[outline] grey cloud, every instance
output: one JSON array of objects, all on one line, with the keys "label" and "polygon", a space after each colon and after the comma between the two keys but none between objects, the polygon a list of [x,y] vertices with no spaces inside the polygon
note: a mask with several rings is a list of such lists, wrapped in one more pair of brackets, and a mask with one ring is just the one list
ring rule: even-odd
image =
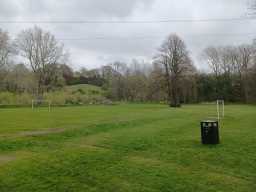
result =
[{"label": "grey cloud", "polygon": [[12,0],[8,1],[6,0],[2,0],[1,3],[2,10],[5,10],[4,15],[7,15],[14,11],[10,11],[17,9],[17,7],[21,7],[21,9],[17,16],[21,16],[29,18],[37,17],[42,18],[53,17],[50,19],[56,20],[60,19],[81,18],[87,18],[94,17],[92,18],[105,17],[126,17],[130,15],[134,10],[137,7],[149,8],[153,0],[131,0],[127,1],[117,0],[63,0],[59,1],[51,0]]},{"label": "grey cloud", "polygon": [[[221,34],[252,33],[256,32],[256,25],[255,21],[241,22],[208,22],[141,24],[39,24],[39,26],[53,33],[58,39],[69,38],[91,38],[91,40],[83,41],[63,41],[73,57],[71,57],[74,66],[84,66],[89,68],[105,64],[118,59],[130,61],[133,57],[147,60],[151,60],[157,48],[168,34],[172,33],[176,33],[182,37],[185,41],[197,66],[204,67],[202,62],[197,58],[204,48],[211,45],[223,45],[245,43],[252,42],[253,36],[223,36],[215,34]],[[153,0],[69,0],[57,1],[53,0],[0,0],[0,18],[31,20],[78,20],[82,19],[91,20],[146,20],[169,19],[224,18],[241,17],[246,15],[248,0],[216,0],[212,1],[200,0],[179,0],[175,1]],[[33,26],[33,24],[19,25],[9,25],[0,25],[1,28],[9,31],[13,37],[22,29]],[[94,40],[95,37],[110,37],[116,40]],[[138,40],[131,37],[144,36],[153,37]]]},{"label": "grey cloud", "polygon": [[74,9],[78,11],[77,13],[82,15],[83,16],[88,17],[86,16],[99,17],[103,16],[120,17],[126,17],[130,15],[133,11],[136,6],[140,6],[140,5],[148,7],[151,3],[151,0],[131,0],[127,1],[115,0],[103,0],[105,1],[99,0],[94,0],[80,1],[76,0],[75,3],[72,1],[65,0],[65,1],[64,5],[70,7],[68,8]]},{"label": "grey cloud", "polygon": [[18,4],[14,1],[5,1],[5,0],[0,2],[0,17],[1,19],[5,19],[9,17],[15,17],[19,14],[20,8]]}]

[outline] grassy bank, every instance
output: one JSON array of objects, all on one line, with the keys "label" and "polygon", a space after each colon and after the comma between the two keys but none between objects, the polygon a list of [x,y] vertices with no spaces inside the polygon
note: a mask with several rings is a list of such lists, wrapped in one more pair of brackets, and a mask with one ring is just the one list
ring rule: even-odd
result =
[{"label": "grassy bank", "polygon": [[[94,104],[108,104],[112,102],[107,99],[106,99],[104,91],[99,87],[91,85],[83,84],[78,85],[68,86],[54,91],[46,92],[45,92],[43,96],[43,100],[46,100],[51,101],[52,105],[57,106],[83,105]],[[17,107],[26,107],[31,106],[31,101],[37,99],[37,97],[36,96],[30,93],[21,93],[1,92],[0,95],[0,108]]]}]

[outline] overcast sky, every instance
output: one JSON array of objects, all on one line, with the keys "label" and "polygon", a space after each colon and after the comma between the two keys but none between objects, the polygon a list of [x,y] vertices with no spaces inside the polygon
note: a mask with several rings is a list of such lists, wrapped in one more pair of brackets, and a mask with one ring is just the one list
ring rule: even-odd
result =
[{"label": "overcast sky", "polygon": [[[65,44],[65,48],[69,50],[71,56],[70,59],[73,67],[78,68],[82,67],[93,68],[118,60],[125,61],[129,61],[133,58],[150,62],[155,54],[157,49],[168,34],[175,33],[181,36],[184,40],[197,67],[203,69],[207,68],[200,59],[200,54],[204,48],[210,45],[218,46],[221,45],[233,45],[243,43],[250,43],[256,34],[256,20],[248,20],[246,21],[206,22],[181,22],[159,23],[133,23],[127,24],[115,23],[79,24],[61,23],[56,24],[51,23],[37,24],[39,26],[53,34]],[[75,21],[79,20],[96,21],[131,21],[177,19],[213,19],[238,18],[246,16],[248,2],[252,0],[143,0],[0,0],[0,21]],[[20,30],[33,26],[35,24],[16,24],[18,23],[6,24],[0,23],[0,28],[9,31],[11,36],[14,38]],[[82,40],[73,40],[75,39],[84,39]]]}]

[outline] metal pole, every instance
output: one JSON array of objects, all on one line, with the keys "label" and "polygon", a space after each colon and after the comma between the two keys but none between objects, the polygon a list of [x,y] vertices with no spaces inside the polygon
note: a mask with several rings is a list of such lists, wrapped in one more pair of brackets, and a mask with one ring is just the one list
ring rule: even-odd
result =
[{"label": "metal pole", "polygon": [[219,100],[217,100],[217,110],[218,122],[220,119],[219,106]]},{"label": "metal pole", "polygon": [[221,104],[223,104],[222,108],[223,112],[223,117],[225,117],[225,101],[223,99],[223,103]]},{"label": "metal pole", "polygon": [[50,113],[51,110],[51,101],[48,101],[48,109]]}]

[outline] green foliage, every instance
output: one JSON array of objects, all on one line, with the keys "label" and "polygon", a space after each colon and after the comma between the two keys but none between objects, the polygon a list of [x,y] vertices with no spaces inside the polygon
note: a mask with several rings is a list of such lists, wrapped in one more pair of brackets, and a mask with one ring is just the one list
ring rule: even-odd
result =
[{"label": "green foliage", "polygon": [[61,191],[108,191],[157,192],[170,191],[185,192],[200,191],[209,192],[213,191],[254,192],[256,187],[255,183],[256,173],[255,137],[256,111],[255,106],[230,105],[226,107],[226,117],[221,123],[221,144],[217,146],[201,146],[199,123],[201,119],[205,118],[209,106],[199,105],[184,106],[180,109],[172,109],[164,105],[127,105],[123,104],[116,106],[97,106],[54,108],[50,113],[44,109],[32,110],[27,108],[13,109],[0,109],[0,192]]},{"label": "green foliage", "polygon": [[[52,96],[56,95],[60,95],[63,97],[62,102],[64,101],[63,105],[66,104],[73,104],[77,105],[90,104],[103,104],[106,99],[103,94],[105,94],[104,93],[101,88],[96,86],[83,84],[78,85],[68,86],[61,92],[55,92],[51,93]],[[51,100],[58,102],[58,98],[54,99]]]},{"label": "green foliage", "polygon": [[31,101],[33,97],[29,94],[28,93],[16,94],[8,92],[0,92],[0,105],[30,105],[31,103]]},{"label": "green foliage", "polygon": [[90,85],[82,84],[80,85],[68,86],[64,88],[64,90],[52,92],[45,94],[45,98],[51,101],[53,105],[76,105],[95,104],[101,104],[105,103],[107,99],[104,97],[103,92],[100,87]]},{"label": "green foliage", "polygon": [[[63,89],[58,90],[56,91],[52,91],[44,94],[43,99],[51,101],[52,105],[58,106],[67,105],[78,105],[99,104],[107,104],[112,103],[104,97],[104,93],[100,87],[93,86],[89,85],[77,85],[75,86],[68,86]],[[11,105],[16,106],[20,105],[23,106],[30,106],[31,102],[34,97],[28,93],[24,93],[18,94],[7,92],[1,92],[0,95],[0,105],[5,106]]]},{"label": "green foliage", "polygon": [[45,94],[45,97],[46,99],[51,101],[53,105],[75,105],[94,104],[102,104],[104,100],[106,100],[103,96],[99,95],[91,95],[83,94],[79,92],[73,93],[61,91],[57,91],[59,92],[53,92]]},{"label": "green foliage", "polygon": [[7,92],[1,92],[0,95],[0,100],[2,105],[7,105],[13,103],[14,105],[15,98],[14,94]]},{"label": "green foliage", "polygon": [[100,87],[92,85],[86,84],[77,84],[79,85],[66,86],[65,90],[66,89],[68,91],[77,91],[88,94],[103,94],[103,90]]}]

